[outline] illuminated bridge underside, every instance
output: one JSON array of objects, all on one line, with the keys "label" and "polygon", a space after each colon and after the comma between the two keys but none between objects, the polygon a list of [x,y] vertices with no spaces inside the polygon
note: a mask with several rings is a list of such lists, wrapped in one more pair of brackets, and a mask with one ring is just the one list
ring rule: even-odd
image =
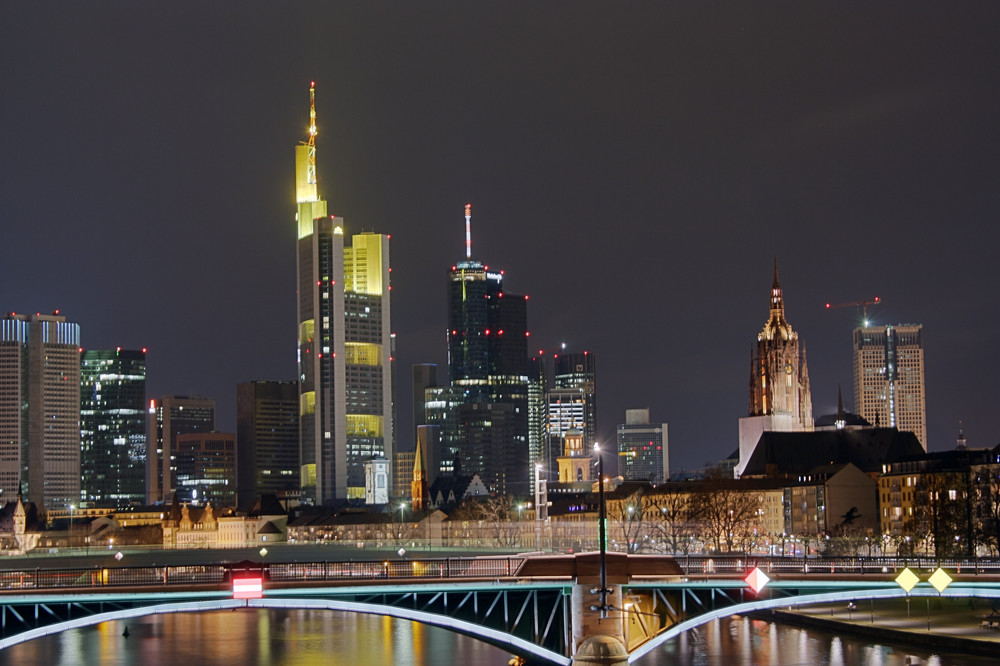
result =
[{"label": "illuminated bridge underside", "polygon": [[[0,597],[0,648],[73,628],[161,613],[190,612],[244,608],[272,608],[329,610],[384,615],[441,627],[480,639],[535,663],[570,665],[572,634],[569,586],[564,583],[506,582],[485,584],[397,585],[338,588],[322,587],[267,590],[263,599],[235,600],[225,591],[34,595]],[[900,598],[908,595],[892,581],[774,581],[758,597],[740,580],[631,583],[622,587],[625,611],[612,611],[611,617],[622,622],[632,663],[681,633],[721,617],[781,607],[852,600]],[[942,593],[925,584],[911,590],[910,597],[1000,598],[1000,586],[994,583],[955,582]]]},{"label": "illuminated bridge underside", "polygon": [[153,594],[85,594],[52,596],[10,597],[0,600],[0,649],[17,643],[73,628],[161,613],[192,612],[241,608],[295,608],[357,612],[395,617],[441,627],[474,637],[535,662],[569,665],[569,596],[562,585],[494,585],[480,587],[450,586],[446,589],[409,586],[350,588],[317,588],[271,591],[262,599],[234,600],[228,592],[181,592]]}]

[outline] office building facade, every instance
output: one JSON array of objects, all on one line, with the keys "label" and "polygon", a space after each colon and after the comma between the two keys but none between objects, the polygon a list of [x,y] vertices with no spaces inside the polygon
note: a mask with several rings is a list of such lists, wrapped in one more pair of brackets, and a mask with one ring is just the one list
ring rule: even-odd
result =
[{"label": "office building facade", "polygon": [[80,326],[69,322],[56,311],[52,315],[7,313],[0,321],[0,488],[8,489],[13,497],[21,489],[24,499],[37,503],[41,511],[66,509],[79,503],[81,490],[80,459]]},{"label": "office building facade", "polygon": [[127,350],[119,348],[112,350],[84,350],[80,360],[81,394],[80,416],[81,440],[80,446],[82,487],[81,506],[118,508],[145,504],[146,498],[147,435],[146,430],[146,350]]},{"label": "office building facade", "polygon": [[322,505],[352,500],[365,501],[365,463],[374,458],[393,459],[393,386],[390,293],[389,235],[365,232],[346,239],[343,218],[327,215],[327,203],[319,197],[316,173],[316,131],[314,93],[311,87],[309,140],[296,147],[298,310],[298,374],[300,426],[300,480],[304,500]]},{"label": "office building facade", "polygon": [[147,503],[170,503],[177,488],[177,437],[182,434],[197,434],[215,431],[215,400],[198,397],[172,395],[150,400],[147,416]]},{"label": "office building facade", "polygon": [[927,446],[924,359],[921,325],[911,324],[859,327],[853,331],[853,371],[855,398],[855,412],[876,427],[894,427],[900,430],[914,433],[926,451]]},{"label": "office building facade", "polygon": [[241,508],[251,508],[260,496],[265,494],[284,495],[298,491],[300,481],[299,458],[299,404],[297,383],[290,381],[253,381],[237,385],[237,505]]},{"label": "office building facade", "polygon": [[490,490],[503,494],[526,494],[531,488],[528,440],[528,414],[527,297],[508,293],[503,290],[503,272],[492,270],[471,256],[471,205],[466,205],[466,257],[448,271],[448,326],[447,330],[449,385],[446,390],[430,391],[438,410],[434,415],[429,408],[427,422],[441,427],[441,469],[453,468],[456,457],[460,457],[463,474],[478,474]]},{"label": "office building facade", "polygon": [[628,481],[646,481],[654,485],[668,481],[670,476],[668,423],[650,423],[649,408],[626,410],[625,423],[617,426],[617,443],[619,459],[619,473]]},{"label": "office building facade", "polygon": [[216,507],[234,507],[236,500],[237,449],[235,433],[211,432],[180,433],[176,439],[176,497],[182,503],[211,504]]}]

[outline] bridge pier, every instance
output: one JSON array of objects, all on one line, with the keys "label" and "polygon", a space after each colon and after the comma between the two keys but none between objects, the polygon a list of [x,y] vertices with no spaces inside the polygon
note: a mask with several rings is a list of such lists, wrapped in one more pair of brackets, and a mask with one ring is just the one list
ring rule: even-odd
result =
[{"label": "bridge pier", "polygon": [[606,603],[611,609],[603,613],[599,608],[601,595],[593,592],[599,586],[599,582],[583,584],[579,582],[572,587],[571,599],[573,662],[574,666],[594,665],[617,666],[627,664],[628,652],[626,648],[622,612],[622,584],[607,583],[609,592],[606,597]]}]

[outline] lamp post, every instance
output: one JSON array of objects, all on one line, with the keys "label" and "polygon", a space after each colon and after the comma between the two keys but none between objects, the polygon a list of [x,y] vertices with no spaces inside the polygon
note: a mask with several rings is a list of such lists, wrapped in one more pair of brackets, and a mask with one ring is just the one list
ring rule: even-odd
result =
[{"label": "lamp post", "polygon": [[599,611],[602,618],[607,617],[607,592],[606,549],[606,538],[605,529],[606,515],[604,491],[603,458],[599,443],[595,443],[594,448],[598,461],[599,501],[599,540],[600,600]]},{"label": "lamp post", "polygon": [[71,504],[69,508],[70,508],[70,522],[67,547],[72,547],[72,541],[74,522],[75,504]]}]

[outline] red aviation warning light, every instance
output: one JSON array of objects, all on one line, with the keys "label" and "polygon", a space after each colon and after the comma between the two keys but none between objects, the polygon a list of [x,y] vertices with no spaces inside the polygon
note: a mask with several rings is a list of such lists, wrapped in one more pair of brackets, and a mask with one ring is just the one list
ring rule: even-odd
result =
[{"label": "red aviation warning light", "polygon": [[262,598],[263,594],[262,589],[263,578],[259,577],[245,577],[233,579],[233,599],[239,599]]}]

